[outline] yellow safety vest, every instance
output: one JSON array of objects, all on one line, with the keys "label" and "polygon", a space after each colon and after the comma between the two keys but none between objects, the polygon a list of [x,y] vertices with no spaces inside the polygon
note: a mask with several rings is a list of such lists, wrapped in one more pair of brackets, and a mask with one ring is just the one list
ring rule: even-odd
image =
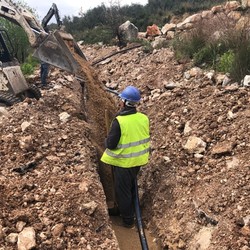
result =
[{"label": "yellow safety vest", "polygon": [[120,167],[127,168],[145,165],[148,161],[149,157],[150,143],[149,124],[149,120],[147,116],[139,112],[130,115],[120,116],[115,117],[119,123],[121,131],[121,136],[116,149],[106,149],[101,158],[101,161],[107,164]]}]

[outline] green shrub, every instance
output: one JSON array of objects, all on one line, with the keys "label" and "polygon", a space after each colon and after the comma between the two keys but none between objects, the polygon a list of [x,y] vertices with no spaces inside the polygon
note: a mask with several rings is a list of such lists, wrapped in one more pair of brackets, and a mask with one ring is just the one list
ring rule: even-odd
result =
[{"label": "green shrub", "polygon": [[226,72],[230,72],[231,71],[235,56],[233,51],[232,50],[228,50],[230,51],[225,52],[220,58],[216,68],[220,71],[226,73]]},{"label": "green shrub", "polygon": [[34,70],[34,68],[32,64],[28,63],[24,63],[21,65],[21,69],[24,75],[29,75],[33,74]]},{"label": "green shrub", "polygon": [[22,64],[21,65],[21,69],[24,75],[30,75],[34,73],[34,69],[36,68],[39,63],[38,59],[37,59],[33,57],[31,56],[33,55],[29,55],[26,59],[24,63]]},{"label": "green shrub", "polygon": [[[186,59],[192,59],[195,65],[209,68],[210,67],[218,71],[230,73],[230,76],[233,81],[240,82],[246,74],[250,74],[250,39],[248,29],[249,25],[247,25],[240,30],[230,27],[223,27],[226,29],[221,31],[218,37],[211,35],[215,33],[217,26],[212,23],[211,26],[203,26],[188,35],[184,37],[178,37],[174,39],[173,46],[177,60],[185,58]],[[207,31],[211,30],[211,32]]]},{"label": "green shrub", "polygon": [[107,27],[103,26],[99,26],[93,29],[89,29],[84,31],[80,40],[82,40],[87,44],[93,44],[101,42],[105,44],[110,44],[110,43],[114,37],[114,35],[111,29]]},{"label": "green shrub", "polygon": [[210,44],[210,45],[203,47],[195,53],[193,57],[194,59],[194,63],[196,66],[200,66],[204,65],[208,66],[213,67],[216,61],[217,57],[217,55],[216,50],[214,46]]},{"label": "green shrub", "polygon": [[191,59],[194,57],[195,53],[201,49],[205,46],[205,37],[203,33],[197,31],[185,37],[176,37],[173,41],[172,45],[174,49],[176,58],[179,59],[187,58],[185,59]]},{"label": "green shrub", "polygon": [[145,53],[152,53],[153,52],[153,48],[150,42],[149,41],[141,40],[141,42],[140,42],[142,45],[142,51]]},{"label": "green shrub", "polygon": [[239,82],[240,81],[244,78],[245,75],[249,75],[250,73],[250,43],[249,39],[245,41],[242,41],[235,51],[235,54],[234,59],[232,63],[232,68],[231,66],[230,74],[231,78]]}]

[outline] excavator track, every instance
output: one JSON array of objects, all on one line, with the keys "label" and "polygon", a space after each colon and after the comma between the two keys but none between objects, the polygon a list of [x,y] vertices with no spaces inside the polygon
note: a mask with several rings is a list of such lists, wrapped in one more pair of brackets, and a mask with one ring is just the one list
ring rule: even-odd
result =
[{"label": "excavator track", "polygon": [[21,102],[21,99],[17,97],[11,93],[4,91],[0,91],[0,106],[11,106],[19,102]]}]

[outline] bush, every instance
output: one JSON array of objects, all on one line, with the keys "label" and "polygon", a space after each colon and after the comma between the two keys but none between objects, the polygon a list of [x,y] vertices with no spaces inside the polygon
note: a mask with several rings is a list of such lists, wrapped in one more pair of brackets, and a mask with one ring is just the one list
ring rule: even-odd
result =
[{"label": "bush", "polygon": [[194,64],[197,66],[205,65],[207,66],[214,67],[217,57],[216,49],[214,45],[211,44],[201,48],[200,50],[195,53],[193,57],[194,57]]},{"label": "bush", "polygon": [[239,45],[235,51],[235,54],[234,59],[232,63],[232,68],[231,66],[230,74],[231,78],[239,82],[243,79],[245,75],[249,75],[250,73],[249,68],[250,70],[250,43],[249,38],[248,40],[242,41]]},{"label": "bush", "polygon": [[216,20],[220,23],[210,23],[206,25],[202,24],[194,31],[183,37],[178,37],[173,41],[173,46],[177,60],[182,59],[193,59],[194,64],[197,66],[210,67],[216,70],[226,73],[226,72],[230,73],[230,78],[234,81],[240,82],[245,75],[250,74],[250,38],[248,29],[249,25],[248,23],[240,29],[236,29],[229,21],[227,26],[221,27],[226,21],[220,20]]},{"label": "bush", "polygon": [[21,65],[21,69],[24,75],[30,75],[34,73],[34,66],[33,68],[32,64],[28,63],[24,63]]},{"label": "bush", "polygon": [[30,55],[26,58],[25,63],[21,64],[21,69],[24,75],[30,75],[34,73],[34,69],[36,68],[39,63],[38,59],[35,58]]},{"label": "bush", "polygon": [[194,57],[195,53],[201,49],[205,46],[205,41],[206,41],[205,37],[203,33],[198,31],[196,31],[184,37],[176,37],[173,41],[172,45],[175,51],[175,57],[176,55],[177,59],[181,59],[185,58],[187,59],[191,59]]},{"label": "bush", "polygon": [[232,67],[234,60],[235,56],[233,51],[231,50],[230,50],[226,52],[220,57],[217,67],[216,66],[217,70],[218,70],[225,73],[227,72],[231,72]]},{"label": "bush", "polygon": [[141,40],[140,42],[142,45],[142,51],[145,53],[152,53],[153,52],[153,48],[150,42],[149,41]]},{"label": "bush", "polygon": [[82,40],[87,44],[93,44],[101,42],[105,44],[110,44],[112,40],[114,37],[112,30],[109,28],[104,26],[100,26],[93,29],[91,29],[84,31],[80,40]]}]

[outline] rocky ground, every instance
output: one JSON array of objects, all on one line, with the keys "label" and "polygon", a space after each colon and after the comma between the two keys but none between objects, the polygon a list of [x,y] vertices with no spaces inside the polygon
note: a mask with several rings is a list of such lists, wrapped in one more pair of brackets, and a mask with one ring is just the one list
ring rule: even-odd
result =
[{"label": "rocky ground", "polygon": [[[129,85],[135,85],[141,90],[143,98],[138,110],[148,114],[151,124],[152,151],[150,163],[142,169],[139,179],[140,195],[144,221],[147,228],[158,239],[162,249],[237,250],[250,250],[250,158],[249,154],[250,140],[250,110],[250,98],[249,89],[235,85],[222,86],[221,75],[202,71],[187,64],[177,63],[170,48],[163,48],[146,54],[141,47],[116,55],[93,66],[93,70],[88,71],[85,83],[88,87],[83,92],[79,82],[70,75],[53,68],[49,78],[51,89],[42,90],[42,97],[39,101],[30,99],[9,108],[1,108],[0,125],[0,163],[0,189],[0,249],[79,249],[119,249],[117,241],[108,216],[104,193],[98,173],[99,169],[99,157],[103,147],[102,142],[105,136],[105,108],[114,115],[116,100],[115,95],[101,90],[104,85],[118,91]],[[90,64],[108,54],[119,51],[117,47],[92,46],[82,48]],[[30,81],[34,82],[38,77],[38,70]]]},{"label": "rocky ground", "polygon": [[211,72],[205,72],[195,68],[190,68],[191,64],[178,64],[174,59],[172,51],[168,49],[155,50],[152,54],[147,55],[138,50],[120,55],[103,65],[96,66],[102,79],[110,86],[120,89],[125,85],[134,84],[139,87],[144,96],[144,101],[139,108],[149,115],[151,123],[152,143],[152,153],[150,163],[143,171],[140,179],[144,216],[148,227],[159,237],[164,249],[238,249],[245,250],[250,248],[250,198],[249,181],[250,175],[249,153],[249,105],[250,97],[248,88],[241,87],[237,84],[224,86],[223,82],[225,76]]}]

